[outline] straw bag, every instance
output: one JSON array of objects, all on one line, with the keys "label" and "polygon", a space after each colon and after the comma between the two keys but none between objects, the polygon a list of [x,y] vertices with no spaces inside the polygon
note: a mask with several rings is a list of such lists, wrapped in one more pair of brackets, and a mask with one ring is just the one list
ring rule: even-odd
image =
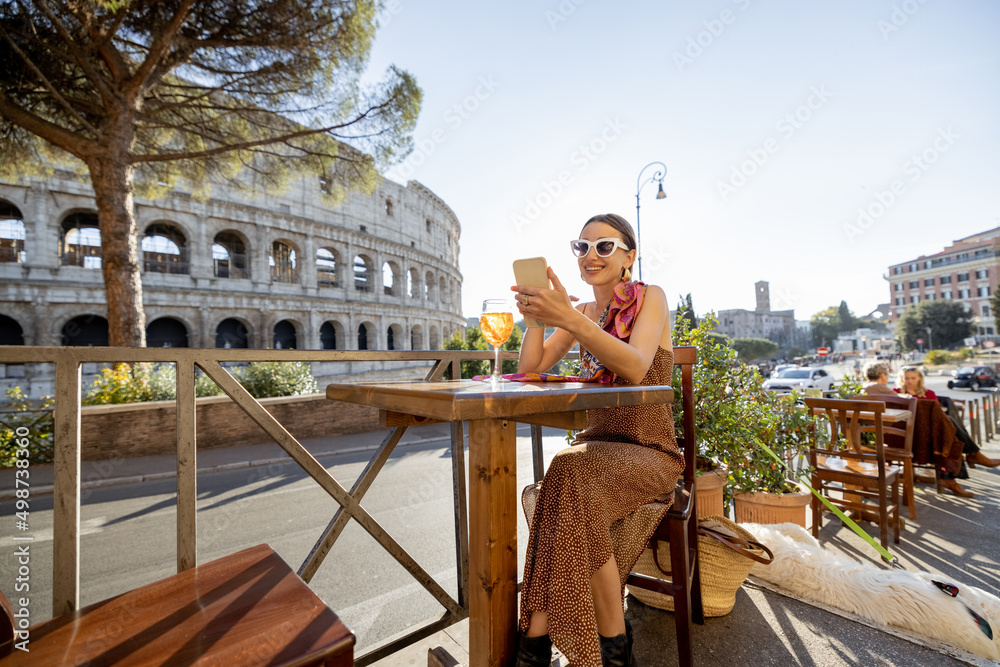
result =
[{"label": "straw bag", "polygon": [[[713,515],[702,518],[699,522],[698,533],[699,565],[702,600],[704,616],[715,617],[728,614],[735,604],[735,595],[747,577],[755,561],[768,565],[773,559],[773,553],[764,545],[756,541],[753,535],[734,522],[723,516]],[[661,579],[670,579],[670,562],[669,543],[658,540],[656,553],[648,546],[643,552],[632,570],[637,573]],[[632,586],[628,586],[629,593],[645,604],[658,608],[673,611],[674,597]]]}]

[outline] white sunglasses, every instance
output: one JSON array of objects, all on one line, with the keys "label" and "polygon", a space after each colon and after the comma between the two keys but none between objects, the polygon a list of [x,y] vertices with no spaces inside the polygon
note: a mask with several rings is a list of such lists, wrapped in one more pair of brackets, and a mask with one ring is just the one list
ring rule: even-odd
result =
[{"label": "white sunglasses", "polygon": [[574,255],[581,258],[588,255],[591,248],[595,248],[596,252],[599,257],[608,257],[614,253],[618,247],[628,252],[630,250],[619,238],[606,237],[592,242],[584,239],[579,239],[571,241],[571,249]]}]

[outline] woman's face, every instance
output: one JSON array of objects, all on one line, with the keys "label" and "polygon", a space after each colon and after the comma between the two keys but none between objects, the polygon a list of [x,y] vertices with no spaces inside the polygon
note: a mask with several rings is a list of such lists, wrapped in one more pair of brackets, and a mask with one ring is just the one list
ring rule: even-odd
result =
[{"label": "woman's face", "polygon": [[[595,248],[591,246],[587,255],[578,259],[578,263],[582,277],[586,283],[593,286],[600,285],[616,285],[621,279],[623,269],[634,261],[636,253],[634,249],[627,252],[619,247],[608,257],[599,257]],[[603,222],[594,222],[587,225],[583,230],[580,238],[593,242],[603,238],[614,238],[624,240],[620,232],[610,225]]]},{"label": "woman's face", "polygon": [[918,373],[914,371],[906,371],[904,374],[904,378],[905,388],[909,391],[914,391],[918,388],[920,377]]}]

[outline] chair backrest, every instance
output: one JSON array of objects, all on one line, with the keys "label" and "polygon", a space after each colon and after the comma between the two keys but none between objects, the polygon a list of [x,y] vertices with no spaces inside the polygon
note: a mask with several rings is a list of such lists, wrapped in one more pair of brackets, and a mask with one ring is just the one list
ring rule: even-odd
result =
[{"label": "chair backrest", "polygon": [[845,438],[852,449],[857,453],[862,453],[862,441],[860,436],[866,421],[873,424],[872,432],[876,433],[876,440],[880,447],[884,441],[883,437],[881,416],[885,410],[885,403],[872,400],[828,399],[805,397],[804,402],[814,414],[826,415],[830,423],[831,433],[829,449],[833,450],[838,448],[838,442],[841,437]]},{"label": "chair backrest", "polygon": [[[826,454],[836,456],[848,456],[854,459],[876,459],[879,481],[884,484],[886,477],[885,449],[882,416],[886,409],[885,403],[876,400],[824,399],[806,397],[805,404],[815,413],[823,414],[830,420],[831,438]],[[873,454],[864,450],[861,434],[867,432],[874,433]],[[838,441],[842,434],[847,440],[851,449],[837,451]]]},{"label": "chair backrest", "polygon": [[673,353],[675,369],[679,367],[681,371],[681,395],[680,400],[682,411],[682,436],[677,438],[678,444],[681,448],[685,459],[685,471],[684,476],[685,482],[693,483],[695,479],[697,456],[697,445],[695,424],[693,371],[697,358],[697,348],[693,346],[678,346],[673,348]]},{"label": "chair backrest", "polygon": [[889,408],[908,410],[911,416],[902,427],[891,424],[883,424],[883,432],[886,436],[893,435],[902,439],[901,447],[907,452],[912,452],[916,421],[918,398],[910,396],[881,394],[873,394],[869,395],[851,396],[849,400],[873,400],[882,402]]}]

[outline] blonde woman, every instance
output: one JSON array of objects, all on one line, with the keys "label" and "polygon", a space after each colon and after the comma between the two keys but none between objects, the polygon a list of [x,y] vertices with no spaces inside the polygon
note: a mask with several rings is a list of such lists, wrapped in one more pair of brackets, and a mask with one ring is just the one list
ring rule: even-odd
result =
[{"label": "blonde woman", "polygon": [[[979,447],[971,437],[960,420],[949,412],[945,411],[956,430],[956,438],[963,443],[963,453],[965,457],[965,461],[971,468],[980,465],[987,467],[995,467],[1000,466],[1000,460],[987,458],[981,451]],[[936,393],[925,387],[925,377],[919,366],[905,366],[901,369],[899,380],[900,388],[895,390],[900,393],[939,402]],[[965,497],[972,497],[973,493],[962,490],[954,476],[947,472],[941,472],[942,485],[951,490],[957,495]],[[964,468],[958,473],[958,478],[967,478]]]}]

